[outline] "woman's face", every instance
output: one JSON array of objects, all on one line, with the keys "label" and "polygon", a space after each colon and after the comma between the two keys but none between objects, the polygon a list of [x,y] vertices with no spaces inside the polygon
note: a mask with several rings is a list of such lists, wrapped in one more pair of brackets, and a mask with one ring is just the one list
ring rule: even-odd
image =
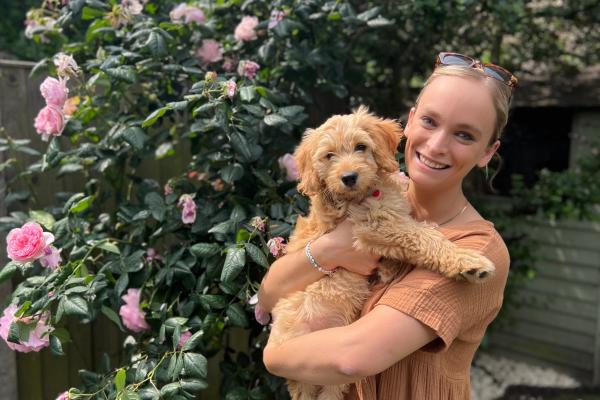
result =
[{"label": "woman's face", "polygon": [[405,130],[407,141],[405,152],[405,160],[411,180],[419,187],[426,190],[444,190],[462,184],[462,180],[474,166],[485,166],[499,146],[499,140],[489,145],[494,127],[496,115],[491,94],[481,82],[466,78],[450,76],[437,76],[427,87],[422,94],[417,107],[411,110]]}]

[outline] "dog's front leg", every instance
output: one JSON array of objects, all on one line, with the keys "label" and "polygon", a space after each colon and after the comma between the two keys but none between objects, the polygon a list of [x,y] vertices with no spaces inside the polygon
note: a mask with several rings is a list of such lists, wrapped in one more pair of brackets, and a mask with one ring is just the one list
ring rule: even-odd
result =
[{"label": "dog's front leg", "polygon": [[354,225],[355,247],[360,250],[372,252],[376,254],[390,259],[408,262],[416,266],[422,266],[452,278],[462,277],[471,282],[480,282],[490,277],[496,271],[493,263],[476,251],[468,249],[459,248],[447,239],[435,228],[413,220],[404,207],[387,206],[386,202],[370,199],[359,205],[351,206],[350,213]]}]

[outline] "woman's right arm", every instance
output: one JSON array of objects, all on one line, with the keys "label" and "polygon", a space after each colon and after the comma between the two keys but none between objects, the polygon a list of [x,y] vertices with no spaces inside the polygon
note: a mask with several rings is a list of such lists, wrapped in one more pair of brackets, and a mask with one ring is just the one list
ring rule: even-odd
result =
[{"label": "woman's right arm", "polygon": [[[279,299],[299,290],[304,290],[307,286],[323,277],[322,273],[314,269],[302,249],[284,256],[274,262],[263,279],[258,295],[260,308],[267,312],[271,311]],[[352,224],[349,220],[345,220],[332,231],[311,242],[311,253],[315,259],[324,269],[331,270],[339,266],[366,276],[370,275],[377,266],[378,257],[353,250],[353,241]]]}]

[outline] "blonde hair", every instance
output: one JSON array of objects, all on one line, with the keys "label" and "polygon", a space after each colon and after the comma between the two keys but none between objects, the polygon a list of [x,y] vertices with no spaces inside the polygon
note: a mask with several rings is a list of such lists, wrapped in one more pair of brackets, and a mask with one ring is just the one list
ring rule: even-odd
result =
[{"label": "blonde hair", "polygon": [[453,76],[477,80],[481,81],[484,85],[488,87],[492,96],[494,106],[496,113],[496,120],[493,133],[489,145],[492,145],[496,140],[500,139],[503,130],[507,123],[512,93],[512,89],[504,83],[496,79],[489,76],[479,69],[469,67],[453,65],[437,67],[427,80],[417,98],[415,106],[417,107],[422,94],[427,87],[433,80],[439,76]]}]

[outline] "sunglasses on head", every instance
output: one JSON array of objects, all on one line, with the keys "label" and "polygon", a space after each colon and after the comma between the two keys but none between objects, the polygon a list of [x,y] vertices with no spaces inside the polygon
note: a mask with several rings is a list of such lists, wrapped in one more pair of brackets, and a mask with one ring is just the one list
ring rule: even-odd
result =
[{"label": "sunglasses on head", "polygon": [[487,75],[504,83],[513,89],[517,86],[518,80],[511,72],[497,65],[488,63],[483,63],[480,61],[471,57],[457,53],[447,52],[442,52],[438,54],[435,62],[434,69],[440,66],[452,66],[450,65],[462,66],[479,69]]}]

